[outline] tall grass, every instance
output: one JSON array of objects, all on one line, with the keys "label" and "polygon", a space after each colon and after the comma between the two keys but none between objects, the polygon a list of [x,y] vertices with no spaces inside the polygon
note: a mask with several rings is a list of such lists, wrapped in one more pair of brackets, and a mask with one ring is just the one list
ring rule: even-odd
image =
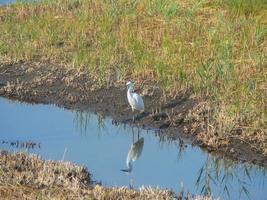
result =
[{"label": "tall grass", "polygon": [[224,4],[228,9],[232,10],[230,11],[236,15],[254,15],[264,10],[264,8],[266,13],[267,5],[267,1],[265,0],[225,0],[221,3]]},{"label": "tall grass", "polygon": [[90,68],[91,73],[102,86],[106,83],[108,77],[117,74],[116,79],[120,80],[131,77],[137,80],[155,79],[170,96],[175,96],[182,92],[193,92],[197,97],[206,99],[213,110],[210,123],[218,129],[218,122],[222,133],[228,132],[238,126],[246,127],[252,130],[258,128],[266,130],[266,114],[265,109],[267,72],[266,71],[266,24],[262,16],[266,16],[266,0],[218,0],[214,1],[204,0],[185,0],[179,1],[169,0],[133,1],[119,0],[115,1],[81,0],[45,0],[40,3],[28,4],[21,1],[17,4],[0,8],[0,54],[2,59],[11,60],[38,60],[43,59],[63,63],[69,66]]}]

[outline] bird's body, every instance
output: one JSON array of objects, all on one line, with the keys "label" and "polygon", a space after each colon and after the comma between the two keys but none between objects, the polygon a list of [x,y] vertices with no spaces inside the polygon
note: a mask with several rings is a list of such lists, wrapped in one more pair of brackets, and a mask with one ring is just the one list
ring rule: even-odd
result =
[{"label": "bird's body", "polygon": [[145,109],[143,100],[141,96],[134,91],[134,87],[133,83],[129,81],[126,85],[128,89],[127,92],[127,98],[130,105],[132,109],[133,112],[135,110],[142,111],[143,113],[144,109]]},{"label": "bird's body", "polygon": [[137,160],[140,156],[141,155],[144,144],[144,139],[143,137],[139,139],[139,140],[132,144],[130,148],[127,156],[126,163],[127,169],[122,169],[121,171],[127,172],[131,172],[132,170],[132,163]]},{"label": "bird's body", "polygon": [[128,89],[127,94],[127,98],[130,105],[132,109],[132,111],[136,110],[140,111],[144,111],[144,103],[142,98],[139,94],[135,93]]},{"label": "bird's body", "polygon": [[143,137],[139,139],[139,140],[132,144],[128,153],[127,158],[126,164],[128,165],[128,163],[133,162],[137,160],[141,154],[143,147],[144,143],[144,139]]}]

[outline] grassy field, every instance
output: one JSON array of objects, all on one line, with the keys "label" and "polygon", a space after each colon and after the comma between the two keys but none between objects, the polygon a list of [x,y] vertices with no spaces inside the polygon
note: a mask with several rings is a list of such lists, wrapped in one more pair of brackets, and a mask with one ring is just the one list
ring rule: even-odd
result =
[{"label": "grassy field", "polygon": [[85,67],[90,69],[90,76],[94,77],[100,86],[111,80],[120,81],[130,78],[140,82],[147,80],[156,80],[170,98],[185,93],[190,93],[202,102],[205,112],[205,120],[207,131],[215,136],[232,137],[229,133],[235,130],[243,130],[242,138],[252,144],[256,141],[262,143],[256,147],[267,156],[266,137],[267,111],[266,107],[267,91],[267,65],[266,61],[267,51],[267,0],[183,0],[179,1],[171,0],[132,1],[120,0],[115,1],[83,0],[44,0],[38,3],[34,1],[30,4],[20,1],[13,5],[0,8],[0,55],[3,62],[40,60],[64,64],[71,67]]}]

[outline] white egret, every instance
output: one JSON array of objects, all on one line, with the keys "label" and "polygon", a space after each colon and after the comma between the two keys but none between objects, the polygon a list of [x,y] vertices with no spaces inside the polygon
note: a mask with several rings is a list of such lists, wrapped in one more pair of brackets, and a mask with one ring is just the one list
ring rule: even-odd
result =
[{"label": "white egret", "polygon": [[[144,112],[144,108],[145,109],[143,100],[141,96],[135,92],[134,88],[134,84],[130,81],[129,80],[126,84],[128,90],[127,91],[127,98],[130,105],[132,109],[133,114],[135,109],[139,111]],[[134,121],[134,116],[133,119]]]},{"label": "white egret", "polygon": [[142,152],[142,151],[144,144],[144,139],[143,137],[139,139],[139,140],[132,144],[130,148],[127,156],[126,163],[127,169],[121,169],[121,171],[129,173],[131,172],[133,167],[132,164],[135,161],[139,158]]}]

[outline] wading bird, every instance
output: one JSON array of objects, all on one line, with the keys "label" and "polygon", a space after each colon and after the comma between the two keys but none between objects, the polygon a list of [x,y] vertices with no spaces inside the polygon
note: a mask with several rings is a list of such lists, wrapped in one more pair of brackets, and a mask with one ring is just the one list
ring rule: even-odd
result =
[{"label": "wading bird", "polygon": [[140,156],[141,155],[144,144],[144,139],[143,137],[141,138],[134,143],[132,144],[130,148],[127,156],[126,163],[127,169],[121,169],[121,171],[129,173],[132,171],[133,165],[132,167],[132,162],[136,161]]},{"label": "wading bird", "polygon": [[135,92],[134,88],[134,84],[130,81],[129,80],[126,84],[128,90],[127,91],[127,98],[130,105],[132,109],[133,115],[133,122],[135,118],[134,117],[134,110],[138,110],[139,111],[144,112],[144,104],[143,100],[141,96]]}]

